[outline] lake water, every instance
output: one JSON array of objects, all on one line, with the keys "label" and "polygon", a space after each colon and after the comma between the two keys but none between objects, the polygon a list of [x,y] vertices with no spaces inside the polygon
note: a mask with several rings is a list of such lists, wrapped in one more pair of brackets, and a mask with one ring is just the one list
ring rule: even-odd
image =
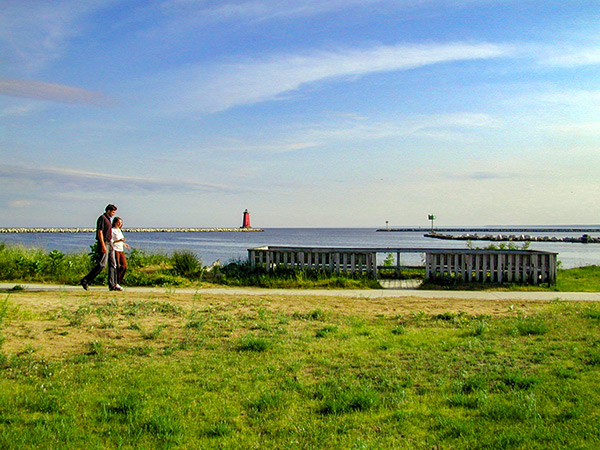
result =
[{"label": "lake water", "polygon": [[[248,248],[271,245],[341,247],[424,248],[467,248],[467,241],[452,241],[424,238],[424,231],[406,232],[378,232],[373,228],[272,228],[259,232],[193,232],[125,233],[127,242],[134,248],[150,251],[161,251],[190,250],[195,252],[206,266],[219,259],[222,264],[234,259],[246,259]],[[0,234],[0,242],[20,244],[65,252],[89,251],[89,247],[94,241],[94,233],[18,233],[16,234]],[[529,248],[559,253],[558,258],[564,268],[569,268],[588,265],[600,265],[600,244],[532,242]],[[561,233],[524,233],[534,236],[580,237],[581,233],[571,232]],[[421,262],[421,256],[417,254],[404,254],[402,262],[406,264],[417,264]],[[483,247],[489,245],[489,241],[473,241],[474,247]]]}]

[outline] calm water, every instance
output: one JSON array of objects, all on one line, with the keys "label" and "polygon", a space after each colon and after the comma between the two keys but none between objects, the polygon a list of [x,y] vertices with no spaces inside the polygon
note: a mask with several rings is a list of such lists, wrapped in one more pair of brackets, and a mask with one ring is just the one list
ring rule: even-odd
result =
[{"label": "calm water", "polygon": [[[259,232],[243,233],[239,232],[227,233],[221,232],[205,233],[125,233],[127,241],[132,247],[149,251],[158,251],[191,250],[197,253],[204,264],[210,264],[219,259],[223,264],[233,259],[247,258],[247,249],[267,245],[346,247],[467,248],[466,241],[449,241],[425,238],[422,232],[376,232],[374,228],[323,228],[274,228]],[[65,252],[87,251],[94,240],[94,233],[22,233],[18,234],[0,234],[0,242],[16,243]],[[558,252],[558,258],[566,268],[595,264],[600,266],[600,244],[554,243],[532,243],[530,249]],[[420,262],[421,256],[405,254],[402,259],[404,264],[416,264]],[[581,234],[569,233],[526,233],[532,235],[551,235],[559,237],[577,237]],[[473,245],[481,247],[489,245],[488,241],[474,241]]]}]

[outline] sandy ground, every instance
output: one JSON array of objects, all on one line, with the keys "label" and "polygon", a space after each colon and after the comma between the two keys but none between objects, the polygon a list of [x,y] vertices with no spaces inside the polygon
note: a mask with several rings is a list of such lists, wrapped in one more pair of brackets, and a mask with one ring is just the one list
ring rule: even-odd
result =
[{"label": "sandy ground", "polygon": [[[331,316],[343,315],[365,318],[395,318],[417,313],[431,315],[447,312],[495,316],[514,314],[515,310],[530,312],[543,307],[547,302],[515,298],[506,299],[488,298],[451,298],[447,297],[427,298],[412,295],[367,297],[356,291],[328,291],[326,295],[317,292],[287,291],[283,294],[278,291],[256,290],[241,292],[237,290],[206,290],[175,291],[143,289],[129,289],[124,292],[110,292],[104,289],[96,288],[86,292],[80,288],[71,290],[17,291],[0,293],[0,313],[5,302],[8,306],[0,332],[4,339],[1,349],[5,354],[31,353],[44,358],[63,358],[82,353],[94,342],[101,341],[111,347],[127,348],[151,345],[158,348],[168,345],[170,340],[181,338],[185,332],[185,325],[194,310],[202,314],[212,311],[239,317],[256,316],[259,309],[285,315],[302,314],[320,310]],[[159,339],[147,340],[134,324],[147,331],[163,325],[164,330]],[[145,310],[138,318],[125,312],[134,307]],[[75,322],[78,310],[84,317],[80,323]]]}]

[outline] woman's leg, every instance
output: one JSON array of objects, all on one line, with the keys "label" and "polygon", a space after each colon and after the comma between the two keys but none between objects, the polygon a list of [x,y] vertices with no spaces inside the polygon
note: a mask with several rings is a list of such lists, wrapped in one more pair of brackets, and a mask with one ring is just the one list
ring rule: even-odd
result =
[{"label": "woman's leg", "polygon": [[123,281],[124,276],[127,269],[127,262],[126,257],[124,252],[121,252],[115,251],[115,254],[118,268],[117,271],[117,284],[119,284],[120,285]]}]

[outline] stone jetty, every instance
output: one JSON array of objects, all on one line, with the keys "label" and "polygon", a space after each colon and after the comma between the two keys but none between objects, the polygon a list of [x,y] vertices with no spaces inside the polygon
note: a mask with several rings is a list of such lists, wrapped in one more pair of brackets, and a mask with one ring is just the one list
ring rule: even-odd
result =
[{"label": "stone jetty", "polygon": [[438,239],[451,240],[474,240],[497,241],[505,241],[509,242],[513,241],[522,242],[555,242],[578,243],[600,243],[600,238],[587,235],[589,234],[584,234],[580,237],[568,237],[546,236],[516,235],[507,235],[503,234],[497,235],[484,234],[486,235],[473,234],[453,235],[440,233],[435,231],[424,234],[425,237]]},{"label": "stone jetty", "polygon": [[[124,228],[123,231],[131,233],[140,232],[163,232],[167,233],[196,232],[194,233],[203,232],[262,232],[265,230],[258,228],[159,228],[146,227],[142,228]],[[96,228],[76,228],[70,227],[68,228],[0,228],[0,233],[94,233]]]},{"label": "stone jetty", "polygon": [[[435,232],[478,232],[515,233],[530,233],[534,232],[539,233],[600,233],[600,227],[596,226],[566,226],[562,227],[542,226],[538,227],[532,226],[530,227],[435,227]],[[378,232],[427,232],[432,229],[429,227],[402,227],[400,228],[384,228],[375,230]]]}]

